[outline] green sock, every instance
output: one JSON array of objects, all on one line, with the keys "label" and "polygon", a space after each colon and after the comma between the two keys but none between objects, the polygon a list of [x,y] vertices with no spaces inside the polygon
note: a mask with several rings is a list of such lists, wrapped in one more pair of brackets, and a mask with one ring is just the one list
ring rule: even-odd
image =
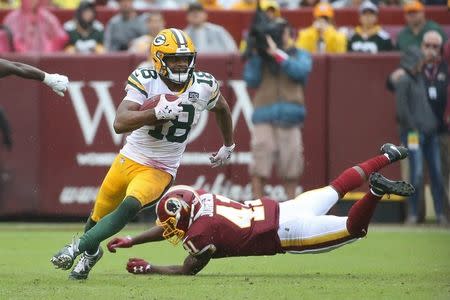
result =
[{"label": "green sock", "polygon": [[92,216],[90,216],[87,221],[85,225],[84,232],[86,232],[90,230],[92,228],[98,223],[94,221],[93,221],[91,217]]},{"label": "green sock", "polygon": [[78,249],[81,253],[87,250],[91,250],[97,249],[102,241],[112,236],[124,228],[127,223],[138,213],[141,208],[140,202],[135,197],[127,196],[124,200],[115,210],[101,219],[80,238]]},{"label": "green sock", "polygon": [[[85,225],[84,231],[85,233],[95,226],[98,223],[94,221],[93,221],[91,217],[92,216],[90,216],[87,221]],[[91,249],[86,249],[86,252],[91,255],[92,255],[96,254],[98,250],[98,246]]]}]

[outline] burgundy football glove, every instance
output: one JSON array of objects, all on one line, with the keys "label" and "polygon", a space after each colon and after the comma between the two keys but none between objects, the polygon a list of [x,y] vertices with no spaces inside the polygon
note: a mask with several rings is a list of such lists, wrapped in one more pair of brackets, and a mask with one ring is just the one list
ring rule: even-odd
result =
[{"label": "burgundy football glove", "polygon": [[114,253],[116,252],[116,248],[129,248],[133,246],[132,239],[130,236],[125,236],[127,237],[117,237],[108,242],[107,247],[110,252]]},{"label": "burgundy football glove", "polygon": [[136,275],[149,273],[151,268],[151,265],[146,261],[142,259],[138,258],[130,258],[127,264],[126,268],[128,272]]}]

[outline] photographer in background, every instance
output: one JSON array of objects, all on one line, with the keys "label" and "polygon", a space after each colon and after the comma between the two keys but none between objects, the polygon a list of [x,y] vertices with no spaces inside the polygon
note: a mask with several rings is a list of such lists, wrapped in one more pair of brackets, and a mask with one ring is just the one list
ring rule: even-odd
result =
[{"label": "photographer in background", "polygon": [[284,183],[287,199],[294,198],[296,188],[304,167],[302,135],[300,129],[303,123],[305,115],[304,98],[304,86],[312,67],[312,59],[308,52],[295,48],[291,33],[291,29],[286,21],[280,18],[268,19],[263,11],[258,7],[252,27],[249,31],[248,47],[246,52],[247,61],[244,67],[244,78],[248,86],[257,89],[253,99],[254,109],[252,120],[254,125],[251,140],[252,162],[249,167],[249,172],[251,176],[253,195],[255,199],[264,196],[264,186],[272,174],[272,166],[276,165],[278,175]]}]

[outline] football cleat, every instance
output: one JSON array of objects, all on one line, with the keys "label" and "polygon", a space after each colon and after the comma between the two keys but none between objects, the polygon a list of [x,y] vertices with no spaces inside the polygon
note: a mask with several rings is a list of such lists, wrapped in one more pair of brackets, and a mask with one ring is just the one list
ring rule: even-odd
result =
[{"label": "football cleat", "polygon": [[78,248],[79,240],[74,238],[71,244],[69,244],[65,246],[57,253],[50,260],[57,269],[60,269],[67,270],[71,268],[73,264],[75,259],[79,254]]},{"label": "football cleat", "polygon": [[80,259],[73,269],[69,275],[69,279],[79,280],[83,280],[88,278],[89,273],[97,262],[101,259],[103,255],[103,251],[101,247],[99,247],[97,253],[93,255],[89,255],[87,252],[82,253]]},{"label": "football cleat", "polygon": [[415,191],[414,186],[404,181],[393,181],[386,178],[378,173],[372,173],[369,179],[369,185],[372,191],[378,195],[391,194],[402,196],[408,196],[412,195]]},{"label": "football cleat", "polygon": [[393,144],[389,143],[385,143],[387,144],[382,145],[380,149],[380,153],[385,154],[387,155],[391,163],[406,158],[408,155],[408,149],[402,146],[397,146]]}]

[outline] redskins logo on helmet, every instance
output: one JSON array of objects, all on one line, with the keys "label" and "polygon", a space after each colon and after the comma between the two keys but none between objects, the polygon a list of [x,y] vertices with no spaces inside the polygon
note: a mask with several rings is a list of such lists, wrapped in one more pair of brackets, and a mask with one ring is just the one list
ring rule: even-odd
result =
[{"label": "redskins logo on helmet", "polygon": [[[174,28],[161,30],[154,39],[151,46],[151,57],[156,71],[163,77],[168,79],[173,82],[180,84],[188,82],[193,74],[195,66],[196,54],[195,48],[191,39],[188,35],[181,30]],[[166,59],[174,56],[184,56],[188,58],[189,65],[186,71],[175,73],[167,66]]]},{"label": "redskins logo on helmet", "polygon": [[156,224],[164,229],[163,233],[163,237],[173,244],[175,245],[184,238],[186,232],[191,224],[193,217],[194,207],[199,201],[199,194],[189,186],[179,185],[170,188],[157,204],[156,209],[157,219]]}]

